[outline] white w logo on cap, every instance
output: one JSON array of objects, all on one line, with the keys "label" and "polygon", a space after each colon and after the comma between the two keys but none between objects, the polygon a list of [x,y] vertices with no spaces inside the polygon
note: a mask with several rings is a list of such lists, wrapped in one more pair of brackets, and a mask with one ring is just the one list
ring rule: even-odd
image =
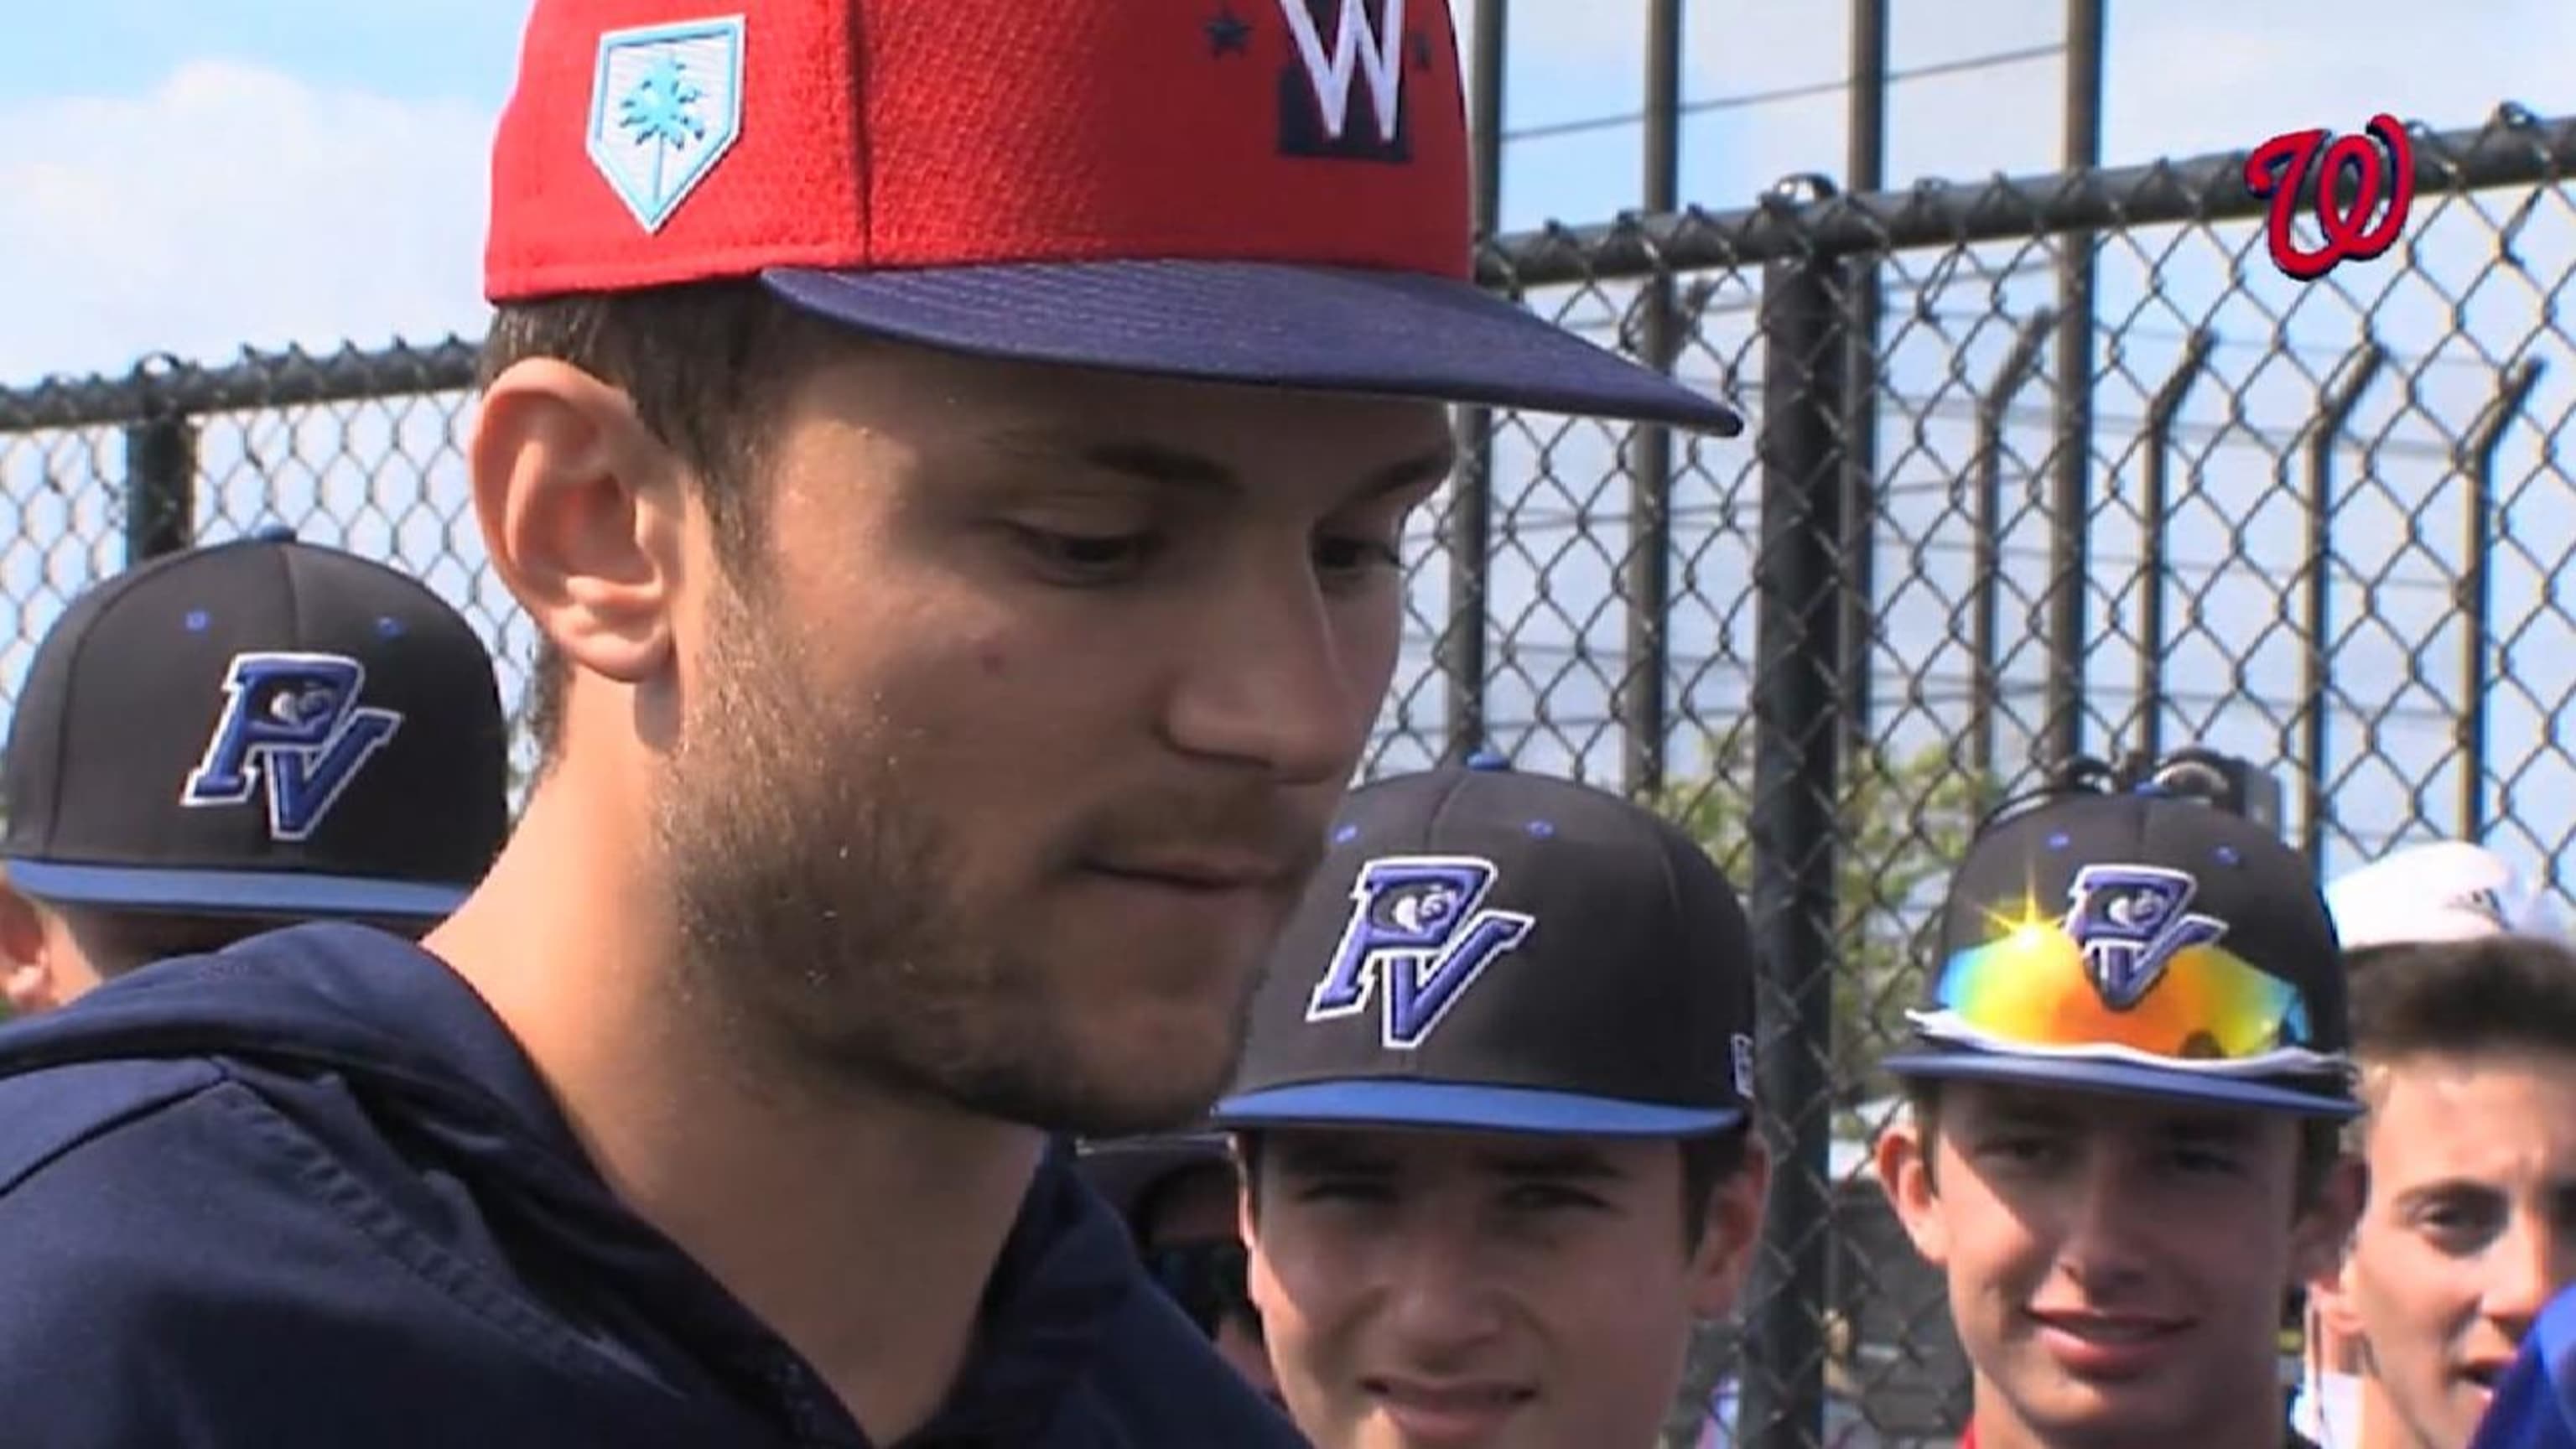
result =
[{"label": "white w logo on cap", "polygon": [[1334,43],[1328,56],[1306,0],[1278,0],[1315,94],[1328,137],[1338,141],[1345,133],[1355,70],[1366,76],[1381,140],[1392,144],[1397,130],[1405,0],[1383,0],[1383,25],[1372,32],[1361,0],[1340,0]]}]

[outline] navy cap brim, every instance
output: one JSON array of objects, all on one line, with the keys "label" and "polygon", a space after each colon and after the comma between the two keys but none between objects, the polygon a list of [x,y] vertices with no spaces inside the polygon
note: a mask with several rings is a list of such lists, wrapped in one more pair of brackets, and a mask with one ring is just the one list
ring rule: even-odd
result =
[{"label": "navy cap brim", "polygon": [[1512,1087],[1374,1078],[1297,1084],[1248,1092],[1219,1102],[1212,1115],[1218,1125],[1234,1129],[1301,1127],[1372,1127],[1604,1137],[1688,1137],[1729,1131],[1746,1121],[1741,1108],[1695,1108]]},{"label": "navy cap brim", "polygon": [[2171,1070],[2124,1062],[2060,1058],[2039,1058],[1985,1052],[1928,1050],[1890,1055],[1880,1062],[1881,1070],[1899,1078],[1997,1081],[2321,1117],[2351,1118],[2361,1111],[2359,1104],[2346,1096],[2274,1083]]},{"label": "navy cap brim", "polygon": [[296,918],[336,918],[435,921],[452,913],[470,892],[463,886],[278,872],[137,868],[14,859],[5,862],[10,885],[31,897],[61,904],[153,912]]},{"label": "navy cap brim", "polygon": [[1417,273],[1235,261],[1163,259],[1082,263],[1033,263],[845,272],[778,267],[763,274],[768,287],[800,308],[871,334],[977,355],[1209,381],[1370,395],[1409,396],[1574,415],[1661,422],[1733,437],[1744,425],[1736,410],[1610,352],[1467,282]]}]

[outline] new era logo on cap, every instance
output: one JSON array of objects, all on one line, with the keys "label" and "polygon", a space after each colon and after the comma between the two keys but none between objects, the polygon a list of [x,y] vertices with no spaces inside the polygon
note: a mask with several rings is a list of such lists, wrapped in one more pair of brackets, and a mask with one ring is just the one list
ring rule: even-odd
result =
[{"label": "new era logo on cap", "polygon": [[1455,37],[1445,0],[785,0],[719,10],[670,0],[537,0],[494,146],[485,294],[495,302],[756,277],[791,304],[874,336],[967,353],[1163,376],[1661,420],[1733,434],[1742,424],[1732,410],[1474,287],[1465,108]]},{"label": "new era logo on cap", "polygon": [[1754,950],[1739,901],[1705,853],[1671,824],[1612,794],[1496,768],[1445,769],[1373,783],[1350,796],[1326,862],[1274,953],[1235,1086],[1214,1115],[1227,1128],[1339,1123],[1594,1135],[1678,1136],[1725,1130],[1743,1122],[1751,1089]]}]

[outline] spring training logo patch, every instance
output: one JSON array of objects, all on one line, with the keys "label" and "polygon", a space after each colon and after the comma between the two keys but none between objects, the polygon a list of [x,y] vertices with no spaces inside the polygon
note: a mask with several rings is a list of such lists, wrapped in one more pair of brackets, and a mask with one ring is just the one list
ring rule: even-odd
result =
[{"label": "spring training logo patch", "polygon": [[2079,946],[2091,983],[2106,1006],[2119,1011],[2135,1006],[2157,982],[2176,954],[2185,949],[2214,943],[2227,932],[2224,921],[2186,910],[2197,891],[2197,879],[2188,872],[2164,867],[2101,863],[2079,869],[2070,887],[2070,907],[2063,923],[2063,932]]},{"label": "spring training logo patch", "polygon": [[741,131],[745,21],[739,16],[608,32],[600,37],[585,148],[595,167],[646,232],[657,232],[731,147]]},{"label": "spring training logo patch", "polygon": [[400,728],[405,717],[396,710],[359,705],[366,670],[355,658],[320,653],[246,652],[233,657],[224,682],[225,702],[199,764],[188,774],[179,800],[183,807],[239,806],[264,795],[268,834],[277,841],[301,842],[317,829],[363,768]]},{"label": "spring training logo patch", "polygon": [[1304,1020],[1314,1024],[1360,1014],[1382,990],[1382,1042],[1390,1050],[1417,1050],[1495,962],[1519,945],[1538,924],[1534,915],[1480,907],[1498,873],[1492,861],[1468,856],[1392,856],[1373,859],[1363,867],[1350,893],[1353,906],[1328,970],[1313,992]]}]

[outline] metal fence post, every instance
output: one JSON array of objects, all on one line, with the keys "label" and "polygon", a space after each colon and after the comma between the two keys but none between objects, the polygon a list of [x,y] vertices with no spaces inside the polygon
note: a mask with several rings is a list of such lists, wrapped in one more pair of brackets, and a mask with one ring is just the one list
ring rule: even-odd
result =
[{"label": "metal fence post", "polygon": [[[1491,513],[1495,419],[1491,408],[1476,405],[1459,410],[1464,455],[1443,530],[1449,565],[1449,616],[1435,647],[1435,666],[1446,681],[1446,761],[1457,764],[1488,744],[1487,700]],[[1508,33],[1508,0],[1482,0],[1475,18],[1472,42],[1472,133],[1474,144],[1474,233],[1481,246],[1498,231],[1502,175],[1505,55]]]},{"label": "metal fence post", "polygon": [[[2051,491],[2051,546],[2048,669],[2042,755],[2061,764],[2080,755],[2084,739],[2095,422],[2096,236],[2089,229],[2072,229],[2060,238],[2056,416],[2058,436]],[[2065,73],[2064,165],[2094,185],[2099,167],[2107,0],[2068,0]]]},{"label": "metal fence post", "polygon": [[[1671,518],[1674,443],[1669,427],[1647,423],[1631,434],[1629,546],[1619,584],[1627,619],[1624,667],[1612,710],[1624,729],[1623,787],[1633,798],[1651,795],[1664,785],[1669,733]],[[1646,213],[1661,216],[1677,209],[1683,0],[1649,0],[1644,183]],[[1673,271],[1658,265],[1643,278],[1639,291],[1638,351],[1644,364],[1668,374],[1674,372],[1684,336]]]},{"label": "metal fence post", "polygon": [[188,548],[193,538],[197,444],[195,423],[185,412],[156,394],[149,364],[136,368],[133,382],[147,400],[145,415],[123,426],[125,566]]},{"label": "metal fence post", "polygon": [[2004,430],[2012,400],[2033,375],[2056,315],[2052,308],[2040,308],[2028,318],[1977,406],[1976,486],[1971,503],[1972,551],[1969,714],[1969,763],[1983,781],[2005,778],[1999,757],[1995,722],[2001,699],[2000,593],[2004,585],[2000,540],[2004,528],[2002,460]]},{"label": "metal fence post", "polygon": [[2356,349],[2340,372],[2342,387],[2330,386],[2308,438],[2307,452],[2310,478],[2307,549],[2303,702],[2301,706],[2302,754],[2308,785],[2302,828],[2301,849],[2313,868],[2322,870],[2326,818],[2331,814],[2328,763],[2330,747],[2331,620],[2333,519],[2339,505],[2334,476],[2334,452],[2355,409],[2387,360],[2387,351],[2375,339]]},{"label": "metal fence post", "polygon": [[2454,467],[2468,476],[2467,523],[2463,565],[2457,587],[2457,605],[2464,621],[2462,707],[2456,724],[2460,782],[2460,832],[2463,839],[2478,841],[2486,831],[2487,696],[2493,613],[2491,562],[2494,540],[2499,530],[2494,481],[2495,454],[2507,430],[2523,410],[2546,365],[2542,359],[2528,356],[2500,376],[2497,395],[2475,420],[2455,455]]},{"label": "metal fence post", "polygon": [[2166,520],[2170,505],[2169,475],[2173,428],[2190,389],[2202,373],[2216,344],[2216,332],[2204,326],[2191,333],[2178,366],[2151,399],[2147,417],[2148,434],[2140,509],[2143,543],[2136,584],[2141,598],[2137,718],[2139,747],[2152,759],[2163,755],[2164,691],[2164,657],[2167,646],[2166,599],[2168,573]]},{"label": "metal fence post", "polygon": [[1840,390],[1848,371],[1845,263],[1813,256],[1777,261],[1766,267],[1761,316],[1763,347],[1760,545],[1755,565],[1756,659],[1751,693],[1756,739],[1752,803],[1752,914],[1760,936],[1765,1036],[1756,1078],[1774,1163],[1743,1378],[1742,1443],[1757,1449],[1809,1449],[1821,1436],[1825,1393],[1823,1316],[1828,1300],[1836,836],[1845,574],[1838,559],[1844,502]]},{"label": "metal fence post", "polygon": [[[1844,435],[1846,488],[1841,555],[1848,582],[1842,647],[1845,667],[1842,704],[1848,754],[1856,760],[1878,745],[1874,735],[1878,516],[1879,362],[1884,291],[1876,256],[1859,253],[1851,269],[1849,371],[1843,398],[1850,416]],[[1847,130],[1847,192],[1855,196],[1878,193],[1884,184],[1890,0],[1854,0],[1851,9],[1851,89]]]}]

